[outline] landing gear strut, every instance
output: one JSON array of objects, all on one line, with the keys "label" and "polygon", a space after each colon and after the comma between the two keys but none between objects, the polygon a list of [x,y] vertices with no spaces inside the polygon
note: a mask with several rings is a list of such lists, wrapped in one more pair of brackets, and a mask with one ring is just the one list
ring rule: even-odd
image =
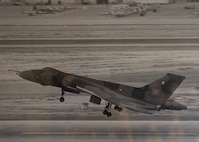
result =
[{"label": "landing gear strut", "polygon": [[62,91],[61,94],[62,92],[61,96],[62,95],[59,100],[60,102],[64,102],[65,100],[63,96],[64,94],[64,92],[63,87],[61,91]]},{"label": "landing gear strut", "polygon": [[111,107],[112,104],[108,102],[105,107],[104,111],[103,112],[104,115],[107,115],[107,117],[111,117],[112,115],[112,113],[108,111],[112,108]]}]

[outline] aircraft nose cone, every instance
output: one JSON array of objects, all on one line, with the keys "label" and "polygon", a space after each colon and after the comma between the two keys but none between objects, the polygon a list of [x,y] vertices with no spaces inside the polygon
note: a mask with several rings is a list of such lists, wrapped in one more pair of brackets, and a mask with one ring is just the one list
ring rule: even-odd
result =
[{"label": "aircraft nose cone", "polygon": [[18,73],[19,76],[24,79],[34,82],[36,81],[33,71],[29,70],[30,71],[23,71]]}]

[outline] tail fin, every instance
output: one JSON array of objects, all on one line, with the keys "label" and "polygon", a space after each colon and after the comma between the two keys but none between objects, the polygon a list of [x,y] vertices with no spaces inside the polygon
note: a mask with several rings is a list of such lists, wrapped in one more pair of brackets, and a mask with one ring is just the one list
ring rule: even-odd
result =
[{"label": "tail fin", "polygon": [[162,98],[164,101],[169,99],[170,97],[173,93],[179,86],[185,78],[185,76],[178,75],[169,73],[167,73],[167,75],[153,82],[148,85],[147,84],[147,88],[149,88],[150,92],[148,92],[149,94],[147,95],[153,95],[159,98]]}]

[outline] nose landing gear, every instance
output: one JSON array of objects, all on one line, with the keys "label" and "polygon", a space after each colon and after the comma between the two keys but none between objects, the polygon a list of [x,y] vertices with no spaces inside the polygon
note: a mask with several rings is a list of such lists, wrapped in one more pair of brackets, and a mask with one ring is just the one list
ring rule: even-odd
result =
[{"label": "nose landing gear", "polygon": [[60,102],[64,102],[65,100],[63,96],[64,94],[64,89],[62,87],[61,94],[62,92],[60,99],[59,100]]}]

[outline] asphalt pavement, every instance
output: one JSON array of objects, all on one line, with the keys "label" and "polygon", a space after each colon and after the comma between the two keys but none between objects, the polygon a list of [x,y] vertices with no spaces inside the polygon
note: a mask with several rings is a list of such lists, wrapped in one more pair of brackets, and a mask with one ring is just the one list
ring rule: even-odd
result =
[{"label": "asphalt pavement", "polygon": [[26,141],[30,142],[41,141],[68,141],[66,142],[77,141],[86,142],[95,141],[116,142],[123,141],[128,142],[132,141],[141,142],[153,142],[178,141],[182,141],[197,142],[199,137],[198,134],[198,121],[191,121],[193,122],[185,121],[0,121],[0,140],[8,142],[17,142]]},{"label": "asphalt pavement", "polygon": [[115,45],[119,46],[132,45],[152,45],[172,45],[170,44],[179,45],[177,44],[184,45],[198,45],[199,43],[199,38],[197,37],[150,37],[142,37],[126,38],[122,37],[120,38],[41,38],[43,39],[37,38],[13,38],[5,39],[1,38],[0,41],[0,46],[4,46],[6,45],[11,46],[22,45],[33,45],[31,46],[38,45],[42,46],[45,45],[55,45],[53,46],[60,45],[78,45],[82,46],[87,45],[106,45],[106,46],[110,45],[110,46],[114,44]]}]

